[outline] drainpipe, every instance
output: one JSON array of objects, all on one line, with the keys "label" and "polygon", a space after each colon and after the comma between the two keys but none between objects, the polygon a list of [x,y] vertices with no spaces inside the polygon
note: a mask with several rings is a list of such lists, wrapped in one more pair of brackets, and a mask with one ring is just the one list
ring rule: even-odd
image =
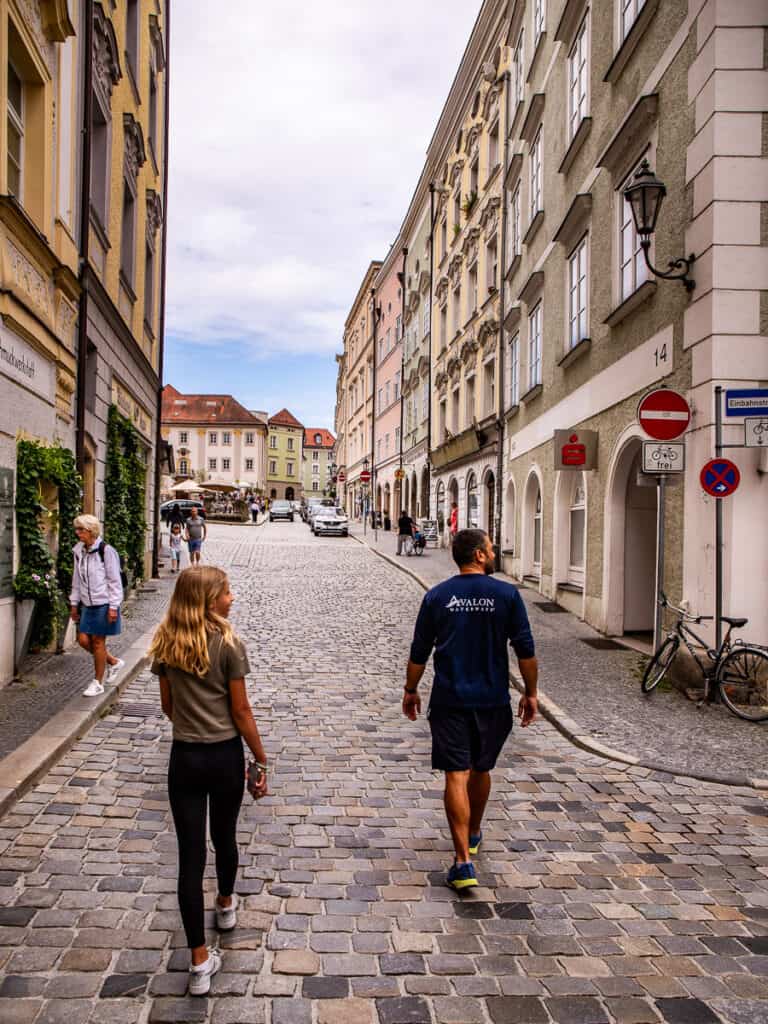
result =
[{"label": "drainpipe", "polygon": [[158,332],[159,337],[157,401],[156,416],[154,510],[154,520],[152,558],[152,577],[157,578],[159,574],[160,531],[159,500],[161,471],[160,467],[162,398],[164,363],[165,324],[166,302],[165,294],[166,290],[167,238],[168,213],[167,209],[169,152],[170,40],[170,0],[165,1],[165,33],[166,39],[165,50],[164,95],[163,198],[163,224],[161,270],[161,299]]},{"label": "drainpipe", "polygon": [[[402,270],[399,275],[401,282],[401,329],[402,333],[401,342],[401,375],[400,398],[400,433],[399,456],[399,470],[403,472],[404,442],[404,419],[403,388],[405,381],[405,319],[407,278],[406,274],[408,250],[407,246],[403,246],[402,251],[403,261]],[[399,480],[402,500],[402,476]],[[392,497],[394,501],[394,491]]]},{"label": "drainpipe", "polygon": [[504,466],[505,358],[505,341],[504,328],[506,291],[505,287],[507,219],[506,176],[508,168],[509,134],[509,86],[510,74],[508,70],[503,75],[504,85],[504,105],[505,113],[502,176],[500,230],[501,234],[500,255],[499,347],[498,370],[499,377],[497,431],[497,452],[495,530],[495,538],[496,568],[502,570],[502,529],[503,495],[502,482]]},{"label": "drainpipe", "polygon": [[[372,414],[371,437],[371,476],[368,486],[370,490],[371,505],[374,510],[374,534],[376,538],[377,522],[374,499],[376,480],[377,474],[375,456],[376,414],[377,404],[376,400],[377,364],[377,335],[378,313],[376,303],[376,289],[374,285],[371,289],[373,328],[373,364],[372,387]],[[368,509],[364,497],[364,489],[362,493],[364,532]]]},{"label": "drainpipe", "polygon": [[93,0],[85,0],[84,10],[85,28],[83,39],[83,107],[80,218],[79,257],[79,280],[81,288],[79,303],[76,398],[76,462],[79,475],[84,476],[85,458],[85,409],[86,387],[88,292],[87,282],[89,253],[91,162],[92,141],[91,132],[92,106]]},{"label": "drainpipe", "polygon": [[432,418],[432,338],[433,316],[433,273],[434,251],[434,233],[435,221],[434,200],[435,186],[431,181],[429,185],[430,203],[430,225],[429,248],[430,259],[429,274],[429,307],[430,311],[428,339],[428,392],[427,445],[426,458],[428,487],[427,488],[428,501],[427,508],[427,518],[431,518],[431,440]]}]

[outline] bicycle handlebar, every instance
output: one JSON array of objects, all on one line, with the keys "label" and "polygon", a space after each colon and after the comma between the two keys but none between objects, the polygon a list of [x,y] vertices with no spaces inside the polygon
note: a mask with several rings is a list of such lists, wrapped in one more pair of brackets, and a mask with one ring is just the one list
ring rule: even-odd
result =
[{"label": "bicycle handlebar", "polygon": [[712,621],[715,616],[707,616],[701,615],[697,616],[693,615],[684,608],[673,605],[668,599],[664,592],[660,590],[661,598],[656,601],[663,608],[669,608],[678,614],[682,620],[698,624],[704,621]]}]

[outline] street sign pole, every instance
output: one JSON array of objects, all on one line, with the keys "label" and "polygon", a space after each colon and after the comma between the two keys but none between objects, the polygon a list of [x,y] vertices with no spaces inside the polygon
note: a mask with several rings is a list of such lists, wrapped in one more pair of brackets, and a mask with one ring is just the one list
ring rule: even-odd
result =
[{"label": "street sign pole", "polygon": [[663,618],[663,610],[661,604],[661,596],[664,586],[665,552],[665,513],[666,491],[666,478],[665,474],[658,474],[657,479],[657,547],[656,570],[656,599],[654,629],[654,650],[658,650],[662,640]]},{"label": "street sign pole", "polygon": [[[718,649],[721,643],[722,635],[723,564],[723,506],[721,500],[715,500],[715,644]],[[718,384],[715,388],[715,458],[721,458],[723,450],[722,439],[722,387]]]}]

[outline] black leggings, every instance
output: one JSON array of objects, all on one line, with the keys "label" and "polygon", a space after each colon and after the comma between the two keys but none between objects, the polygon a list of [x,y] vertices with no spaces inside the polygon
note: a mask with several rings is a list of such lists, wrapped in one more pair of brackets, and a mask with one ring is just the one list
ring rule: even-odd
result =
[{"label": "black leggings", "polygon": [[242,739],[238,736],[228,740],[216,743],[193,743],[176,741],[172,744],[168,776],[169,798],[177,836],[179,865],[178,896],[182,920],[189,948],[205,945],[203,882],[207,854],[206,835],[206,816],[210,797],[210,832],[215,854],[219,894],[226,897],[233,893],[239,858],[236,837],[236,825],[243,796],[245,767]]}]

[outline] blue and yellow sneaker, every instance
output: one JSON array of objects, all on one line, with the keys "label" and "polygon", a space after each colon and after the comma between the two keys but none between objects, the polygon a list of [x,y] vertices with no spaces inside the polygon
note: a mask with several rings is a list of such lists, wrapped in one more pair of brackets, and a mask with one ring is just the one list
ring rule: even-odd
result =
[{"label": "blue and yellow sneaker", "polygon": [[454,863],[450,869],[447,876],[447,884],[454,889],[459,891],[469,887],[474,887],[478,885],[474,866],[470,863],[460,864]]},{"label": "blue and yellow sneaker", "polygon": [[478,834],[474,835],[471,834],[469,838],[469,852],[472,856],[478,854],[483,837],[482,830]]}]

